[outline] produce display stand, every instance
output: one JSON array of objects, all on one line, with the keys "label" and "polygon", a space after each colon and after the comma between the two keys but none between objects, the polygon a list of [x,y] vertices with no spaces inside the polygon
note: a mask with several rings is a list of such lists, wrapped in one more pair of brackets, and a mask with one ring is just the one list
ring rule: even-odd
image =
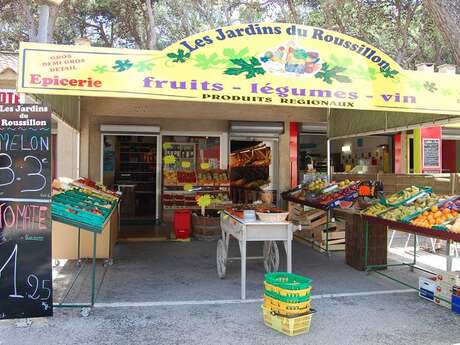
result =
[{"label": "produce display stand", "polygon": [[[54,307],[61,308],[80,308],[80,313],[82,317],[88,317],[96,301],[96,264],[97,242],[97,235],[101,232],[105,225],[100,229],[93,228],[74,221],[70,221],[66,219],[54,216],[53,215],[53,220],[59,222],[76,227],[78,230],[78,266],[80,267],[61,301],[57,303],[54,303]],[[93,255],[91,259],[92,261],[91,286],[91,297],[89,303],[66,303],[64,302],[67,297],[68,296],[85,266],[80,257],[80,234],[81,230],[93,232]],[[106,268],[111,265],[111,261],[106,261],[103,266]],[[107,217],[107,222],[112,215],[112,213],[119,209],[116,206],[109,217]]]},{"label": "produce display stand", "polygon": [[[80,314],[84,317],[88,317],[96,301],[96,268],[97,246],[97,235],[101,233],[108,222],[115,212],[119,212],[119,198],[112,196],[112,202],[107,201],[107,194],[96,189],[78,184],[73,184],[79,188],[85,188],[92,192],[88,196],[89,201],[75,198],[72,194],[71,190],[56,194],[53,198],[52,211],[52,220],[78,228],[77,251],[77,265],[80,267],[60,302],[54,304],[54,307],[61,308],[80,308]],[[65,300],[72,290],[84,267],[80,254],[80,248],[81,230],[88,231],[93,233],[93,244],[91,282],[91,297],[89,303],[65,303]],[[93,218],[88,218],[88,211],[87,206],[89,202],[97,200],[98,196],[102,198],[99,202],[105,201],[111,205],[110,210],[103,215],[99,213],[99,218],[104,217],[103,222],[95,222]],[[104,267],[106,268],[112,264],[111,259],[104,261]],[[61,198],[69,192],[68,198]]]},{"label": "produce display stand", "polygon": [[[364,263],[366,272],[375,272],[392,280],[405,286],[419,291],[419,288],[411,285],[398,279],[393,277],[388,274],[381,271],[382,268],[385,268],[399,266],[408,266],[412,272],[415,269],[423,271],[427,273],[435,275],[436,273],[423,268],[417,265],[416,258],[416,239],[417,235],[434,238],[437,239],[446,240],[447,262],[447,271],[451,271],[452,267],[452,258],[450,254],[450,246],[451,242],[460,242],[460,233],[457,233],[429,228],[421,227],[401,222],[388,220],[377,217],[365,215],[362,215],[364,222],[365,240]],[[401,263],[378,265],[368,265],[369,245],[368,247],[369,231],[369,224],[380,224],[392,229],[409,233],[414,235],[414,250],[413,261],[409,263],[405,262]],[[450,303],[449,301],[442,299],[445,301]]]},{"label": "produce display stand", "polygon": [[[241,299],[246,299],[246,261],[263,259],[266,272],[273,272],[278,270],[279,264],[279,253],[276,241],[283,241],[287,259],[287,272],[292,272],[292,243],[294,228],[292,223],[287,221],[277,222],[248,221],[237,217],[225,211],[221,214],[221,222],[222,238],[217,243],[217,272],[220,279],[225,278],[227,262],[234,260],[241,260]],[[246,252],[247,242],[264,242],[263,252],[263,256],[255,257],[247,257]],[[241,257],[228,257],[228,252],[230,237],[234,237],[239,243]]]}]

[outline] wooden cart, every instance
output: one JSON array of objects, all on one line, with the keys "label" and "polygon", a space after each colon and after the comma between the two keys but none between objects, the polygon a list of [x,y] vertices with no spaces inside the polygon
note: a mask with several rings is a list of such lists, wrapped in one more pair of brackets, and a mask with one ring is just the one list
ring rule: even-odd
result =
[{"label": "wooden cart", "polygon": [[[217,272],[220,279],[225,278],[227,262],[233,260],[241,260],[241,299],[246,299],[246,260],[257,259],[263,259],[266,272],[274,272],[278,270],[279,264],[279,253],[276,241],[283,241],[287,258],[287,272],[292,272],[292,241],[294,228],[292,223],[286,221],[282,222],[247,221],[230,214],[226,211],[221,214],[221,221],[222,237],[217,244]],[[255,241],[264,242],[263,251],[263,256],[257,257],[246,257],[246,246],[248,241]],[[235,238],[239,243],[241,257],[228,257],[228,252],[230,237]]]}]

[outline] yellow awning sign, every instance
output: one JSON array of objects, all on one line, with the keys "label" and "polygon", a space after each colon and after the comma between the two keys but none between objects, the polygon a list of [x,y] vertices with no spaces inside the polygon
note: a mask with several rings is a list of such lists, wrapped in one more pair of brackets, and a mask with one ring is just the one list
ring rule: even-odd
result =
[{"label": "yellow awning sign", "polygon": [[20,44],[18,92],[64,95],[121,97],[230,103],[322,107],[352,109],[421,112],[460,115],[460,96],[458,88],[460,76],[455,75],[404,70],[391,58],[380,50],[352,37],[332,31],[314,27],[280,23],[262,23],[258,24],[243,24],[216,29],[189,37],[174,44],[161,51],[151,51],[27,43]]}]

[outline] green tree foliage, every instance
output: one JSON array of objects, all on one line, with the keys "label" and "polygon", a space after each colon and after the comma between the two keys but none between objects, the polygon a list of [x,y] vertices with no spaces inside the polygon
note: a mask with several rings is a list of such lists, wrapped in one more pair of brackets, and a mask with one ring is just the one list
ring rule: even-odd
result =
[{"label": "green tree foliage", "polygon": [[[123,47],[146,49],[161,49],[192,34],[222,26],[243,23],[270,21],[289,22],[323,27],[341,32],[363,40],[381,49],[406,68],[412,68],[419,62],[452,63],[453,59],[451,49],[432,18],[423,0],[194,0],[188,1],[170,0],[64,0],[60,7],[52,10],[50,42],[70,44],[78,37],[89,38],[94,46]],[[2,7],[0,14],[0,49],[17,49],[19,41],[32,41],[36,38],[38,15],[38,4],[33,0],[0,0]],[[207,66],[217,61],[197,61]]]}]

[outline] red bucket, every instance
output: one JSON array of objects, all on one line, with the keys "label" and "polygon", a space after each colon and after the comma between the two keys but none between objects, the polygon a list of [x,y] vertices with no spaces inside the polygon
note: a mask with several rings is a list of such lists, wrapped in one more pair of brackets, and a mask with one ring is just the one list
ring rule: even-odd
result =
[{"label": "red bucket", "polygon": [[189,210],[175,210],[173,223],[176,239],[186,239],[190,238],[191,230],[191,211]]}]

